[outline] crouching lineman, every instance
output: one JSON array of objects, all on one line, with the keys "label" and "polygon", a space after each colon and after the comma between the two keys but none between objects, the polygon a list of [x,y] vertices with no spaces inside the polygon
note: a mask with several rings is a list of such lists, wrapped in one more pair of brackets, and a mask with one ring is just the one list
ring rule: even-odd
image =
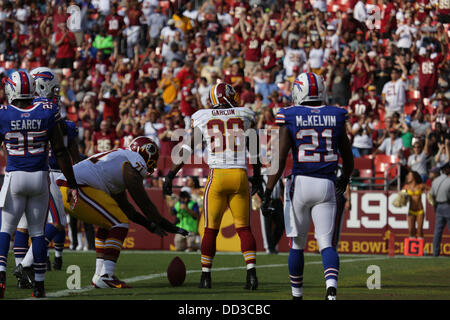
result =
[{"label": "crouching lineman", "polygon": [[[130,286],[116,277],[114,273],[117,260],[120,254],[123,242],[127,234],[130,220],[145,227],[150,231],[163,236],[167,233],[178,233],[187,236],[188,232],[177,227],[161,216],[155,206],[147,195],[142,180],[153,172],[159,156],[158,146],[148,137],[137,137],[131,143],[128,150],[119,149],[96,154],[80,162],[73,167],[76,180],[79,186],[79,201],[73,211],[66,203],[65,195],[68,186],[64,175],[60,175],[56,182],[60,188],[64,201],[66,212],[80,220],[98,226],[95,242],[97,256],[95,273],[92,279],[92,285],[97,288],[129,288]],[[129,202],[126,191],[128,191],[134,201],[144,215],[140,214]]]},{"label": "crouching lineman", "polygon": [[[353,158],[351,146],[347,136],[345,124],[347,117],[347,111],[339,107],[324,105],[326,91],[322,78],[314,73],[303,73],[295,80],[292,95],[294,106],[280,109],[276,117],[276,122],[280,127],[280,151],[278,155],[279,169],[277,173],[269,176],[261,209],[264,215],[270,215],[271,192],[284,170],[287,156],[291,149],[294,158],[292,172],[285,189],[285,222],[286,236],[291,238],[288,263],[293,299],[297,300],[302,299],[303,289],[304,250],[307,240],[309,228],[312,220],[314,225],[315,235],[322,258],[327,290],[326,295],[326,300],[336,300],[336,292],[339,268],[339,259],[334,243],[339,226],[336,225],[336,195],[344,192],[349,182],[353,167]],[[337,168],[339,153],[343,160],[343,173],[337,180],[335,172]]]}]

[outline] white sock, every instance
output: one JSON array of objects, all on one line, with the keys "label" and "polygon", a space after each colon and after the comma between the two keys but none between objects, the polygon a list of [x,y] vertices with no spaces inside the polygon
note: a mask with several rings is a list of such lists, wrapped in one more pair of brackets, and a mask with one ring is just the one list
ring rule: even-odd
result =
[{"label": "white sock", "polygon": [[55,257],[62,257],[62,251],[59,251],[55,250]]},{"label": "white sock", "polygon": [[247,266],[247,270],[251,269],[256,267],[256,264],[250,263],[245,266]]},{"label": "white sock", "polygon": [[102,258],[97,258],[96,261],[96,267],[95,274],[100,276],[102,275],[101,271],[102,273],[102,268],[104,263],[104,259]]},{"label": "white sock", "polygon": [[331,287],[337,288],[337,280],[335,279],[329,279],[327,280],[326,281],[326,288],[329,289],[327,288]]},{"label": "white sock", "polygon": [[297,297],[302,297],[303,293],[303,289],[302,287],[298,288],[294,287],[291,287],[292,291],[292,296]]},{"label": "white sock", "polygon": [[15,257],[15,265],[18,266],[23,260],[23,258],[19,258]]},{"label": "white sock", "polygon": [[40,282],[45,280],[45,273],[35,273],[35,281],[39,281]]},{"label": "white sock", "polygon": [[22,261],[22,266],[25,267],[31,267],[34,262],[34,259],[32,249],[32,245],[31,245],[28,250],[25,256]]},{"label": "white sock", "polygon": [[78,232],[77,235],[78,246],[82,246],[83,242],[83,234],[80,232]]},{"label": "white sock", "polygon": [[115,262],[111,260],[104,260],[104,262],[102,268],[101,275],[107,274],[110,276],[114,275],[115,268],[116,262]]}]

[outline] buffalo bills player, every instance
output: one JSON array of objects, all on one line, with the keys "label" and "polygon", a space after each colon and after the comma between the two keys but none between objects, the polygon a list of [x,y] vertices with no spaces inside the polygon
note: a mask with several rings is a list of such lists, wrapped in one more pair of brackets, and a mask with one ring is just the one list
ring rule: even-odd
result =
[{"label": "buffalo bills player", "polygon": [[[62,266],[62,252],[64,247],[65,235],[66,217],[61,194],[55,180],[56,175],[59,175],[61,172],[54,154],[50,148],[49,152],[50,180],[50,198],[48,222],[45,227],[45,237],[47,245],[54,240],[55,252],[55,259],[53,264],[54,270],[61,270]],[[14,239],[14,252],[16,263],[14,274],[18,279],[17,288],[28,288],[32,287],[34,275],[32,270],[33,260],[32,247],[27,250],[28,238],[27,222],[24,214],[19,223]],[[37,96],[33,102],[52,102],[57,104],[59,100],[59,90],[60,88],[57,76],[52,70],[46,67],[39,67],[32,70],[30,73],[35,82],[35,89]],[[67,146],[73,162],[77,163],[79,159],[78,142],[77,143],[78,130],[74,122],[66,120],[62,125],[64,135],[67,140]],[[51,270],[51,265],[49,259],[47,250],[47,270]]]},{"label": "buffalo bills player", "polygon": [[[294,162],[292,172],[285,189],[285,220],[286,236],[291,238],[288,263],[293,299],[302,299],[304,256],[304,252],[311,220],[314,224],[315,235],[322,257],[327,290],[326,299],[335,301],[339,266],[339,257],[333,244],[335,228],[336,206],[336,195],[344,192],[350,180],[350,176],[353,169],[353,158],[351,145],[346,134],[345,124],[347,117],[347,111],[340,107],[324,105],[326,91],[322,78],[314,73],[301,73],[295,81],[292,93],[294,106],[282,109],[277,113],[276,122],[280,127],[280,137],[279,169],[276,174],[269,176],[266,190],[263,199],[262,210],[265,215],[272,214],[270,208],[271,194],[285,167],[285,163],[288,153],[292,150]],[[339,155],[343,158],[343,173],[337,180],[335,172],[337,168]]]},{"label": "buffalo bills player", "polygon": [[74,208],[78,198],[78,188],[74,175],[70,156],[65,146],[61,129],[59,109],[55,104],[47,102],[34,102],[35,86],[33,79],[27,71],[14,71],[5,83],[5,90],[9,104],[0,106],[0,137],[5,145],[7,157],[7,164],[4,182],[0,194],[0,206],[2,210],[0,234],[0,297],[4,296],[6,285],[6,272],[7,258],[11,236],[14,232],[22,215],[25,212],[33,248],[35,279],[33,297],[45,297],[44,283],[46,267],[46,246],[44,234],[44,227],[48,211],[49,199],[48,148],[49,140],[58,163],[66,177],[70,186],[67,198]]}]

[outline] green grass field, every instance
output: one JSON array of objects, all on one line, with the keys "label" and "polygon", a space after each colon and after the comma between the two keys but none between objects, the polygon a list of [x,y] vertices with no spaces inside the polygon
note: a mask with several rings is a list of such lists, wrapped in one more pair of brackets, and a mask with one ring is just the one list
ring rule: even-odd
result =
[{"label": "green grass field", "polygon": [[[200,253],[189,253],[150,251],[122,251],[116,270],[116,275],[134,287],[130,289],[94,289],[89,285],[95,266],[95,252],[77,252],[66,250],[64,255],[63,271],[51,271],[46,273],[46,287],[47,299],[56,300],[182,300],[291,300],[291,294],[287,266],[288,254],[269,255],[262,253],[257,254],[257,270],[259,281],[258,291],[249,292],[243,288],[246,274],[242,255],[237,253],[217,253],[213,266],[212,279],[213,288],[209,290],[197,288],[200,277]],[[450,278],[447,273],[450,268],[450,259],[446,257],[409,257],[397,256],[392,258],[382,255],[342,255],[338,287],[338,300],[448,300],[450,296]],[[304,300],[323,300],[325,294],[321,256],[317,254],[306,254],[305,259],[304,282]],[[186,280],[181,287],[171,287],[166,276],[167,267],[172,259],[178,255],[185,262],[187,270]],[[14,259],[10,252],[7,285],[5,299],[31,299],[31,289],[16,289],[16,279],[12,274]],[[70,275],[66,272],[69,265],[78,265],[81,271],[81,290],[67,290],[67,280]],[[367,286],[367,279],[372,275],[366,272],[371,264],[380,267],[381,288],[369,290]],[[50,255],[53,259],[53,250]]]}]

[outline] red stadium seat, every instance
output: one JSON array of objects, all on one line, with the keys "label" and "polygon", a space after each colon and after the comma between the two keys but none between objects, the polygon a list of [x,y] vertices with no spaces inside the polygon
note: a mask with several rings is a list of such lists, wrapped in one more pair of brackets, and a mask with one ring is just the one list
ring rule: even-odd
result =
[{"label": "red stadium seat", "polygon": [[369,158],[366,158],[360,157],[358,158],[354,158],[354,168],[360,170],[365,170],[370,169],[368,170],[373,170],[373,160]]},{"label": "red stadium seat", "polygon": [[[371,169],[363,169],[359,170],[359,177],[362,178],[372,178],[373,176],[373,170]],[[363,180],[360,182],[365,183],[370,183],[373,181],[370,179],[366,179],[368,180]]]},{"label": "red stadium seat", "polygon": [[385,170],[393,164],[398,162],[399,158],[395,156],[391,156],[383,154],[379,154],[375,156],[374,163],[375,173],[381,172],[385,172]]},{"label": "red stadium seat", "polygon": [[413,103],[420,101],[420,91],[416,90],[409,90],[408,93],[408,100]]},{"label": "red stadium seat", "polygon": [[415,109],[416,107],[414,103],[408,103],[410,104],[405,104],[404,109],[404,114],[407,115],[411,115]]}]

